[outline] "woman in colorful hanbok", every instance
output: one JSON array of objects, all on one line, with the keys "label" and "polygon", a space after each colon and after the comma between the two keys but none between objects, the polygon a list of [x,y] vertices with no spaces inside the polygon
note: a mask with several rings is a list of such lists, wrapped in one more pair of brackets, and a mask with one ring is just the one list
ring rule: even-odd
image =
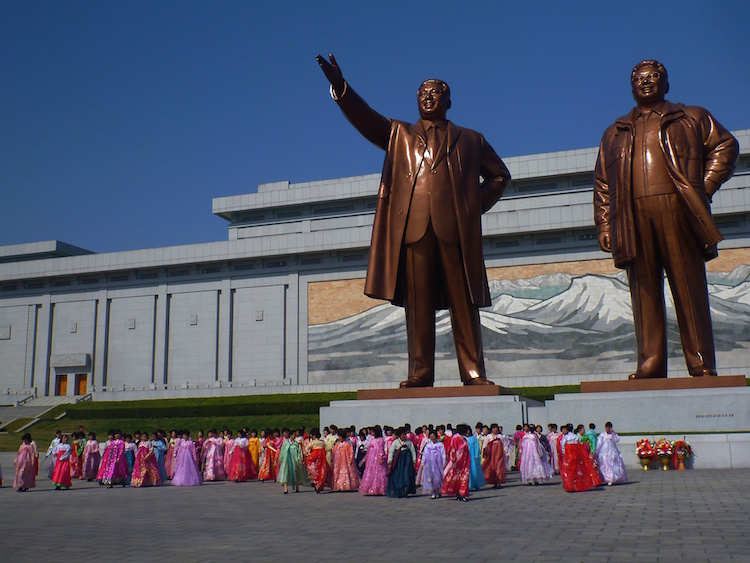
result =
[{"label": "woman in colorful hanbok", "polygon": [[573,432],[573,424],[568,424],[562,428],[563,435],[561,439],[562,456],[561,472],[563,488],[569,492],[578,492],[592,489],[601,484],[601,479],[596,468],[592,464],[589,451],[581,444],[579,435]]},{"label": "woman in colorful hanbok", "polygon": [[306,445],[306,454],[305,458],[306,466],[316,492],[320,493],[326,485],[330,485],[330,479],[331,471],[326,459],[326,455],[325,444],[320,437],[320,433],[317,428],[313,428],[310,432],[310,439]]},{"label": "woman in colorful hanbok", "polygon": [[48,471],[48,476],[51,480],[54,470],[54,467],[56,463],[57,457],[55,453],[57,447],[61,442],[62,433],[61,430],[57,430],[54,438],[51,442],[46,453],[45,460],[51,457],[50,463]]},{"label": "woman in colorful hanbok", "polygon": [[82,464],[81,479],[85,479],[90,482],[95,480],[98,472],[101,459],[99,448],[99,444],[94,433],[90,432],[83,451],[82,458]]},{"label": "woman in colorful hanbok", "polygon": [[179,439],[175,430],[171,430],[167,450],[165,454],[165,467],[168,479],[172,479],[174,471],[173,466],[175,458],[176,450],[175,452],[176,445]]},{"label": "woman in colorful hanbok", "polygon": [[131,481],[131,486],[137,487],[159,486],[162,482],[155,454],[153,445],[149,439],[148,433],[142,433],[142,439],[138,446]]},{"label": "woman in colorful hanbok", "polygon": [[505,451],[505,445],[502,436],[499,432],[499,425],[492,423],[490,434],[485,437],[483,450],[484,454],[484,460],[482,466],[484,476],[487,483],[493,485],[493,488],[497,488],[506,482],[506,475],[507,467]]},{"label": "woman in colorful hanbok", "polygon": [[610,486],[614,484],[622,484],[627,482],[627,476],[625,467],[619,450],[616,444],[620,441],[619,437],[612,427],[611,421],[605,424],[605,432],[598,435],[595,453],[599,472],[603,480]]},{"label": "woman in colorful hanbok", "polygon": [[71,458],[71,446],[68,442],[68,434],[63,434],[60,442],[55,448],[56,461],[55,466],[51,480],[55,486],[55,490],[68,489],[72,486],[70,456]]},{"label": "woman in colorful hanbok", "polygon": [[171,482],[173,486],[197,486],[202,484],[202,477],[198,469],[198,462],[194,444],[188,431],[182,430],[182,438],[175,444],[175,457],[173,461],[173,469],[174,473]]},{"label": "woman in colorful hanbok", "polygon": [[344,431],[340,430],[338,436],[338,442],[335,444],[333,452],[333,490],[345,492],[358,490],[360,485],[360,476],[357,470],[354,455],[354,451],[351,442],[344,438]]},{"label": "woman in colorful hanbok", "polygon": [[127,464],[128,470],[128,474],[126,480],[126,484],[130,485],[138,447],[136,443],[133,442],[133,438],[131,434],[127,434],[124,436],[125,446],[125,457]]},{"label": "woman in colorful hanbok", "polygon": [[445,469],[443,485],[441,491],[441,495],[455,495],[458,501],[467,501],[469,494],[469,485],[471,458],[467,441],[468,436],[471,432],[471,428],[467,425],[462,424],[457,426],[457,432],[451,437],[451,451],[448,464]]},{"label": "woman in colorful hanbok", "polygon": [[441,495],[441,491],[443,483],[443,477],[447,459],[445,449],[442,443],[437,440],[437,435],[435,431],[430,431],[428,440],[422,444],[421,462],[419,466],[417,477],[417,484],[421,484],[421,492],[426,495],[429,494],[433,500]]},{"label": "woman in colorful hanbok", "polygon": [[363,428],[360,431],[356,441],[355,450],[355,466],[361,478],[364,473],[368,442],[368,435]]},{"label": "woman in colorful hanbok", "polygon": [[204,481],[222,481],[228,479],[223,465],[224,452],[223,439],[217,435],[216,429],[208,431],[208,439],[204,442],[203,459],[203,477]]},{"label": "woman in colorful hanbok", "polygon": [[549,432],[547,434],[547,439],[550,446],[550,464],[555,474],[559,474],[559,470],[560,462],[559,457],[558,440],[561,434],[557,432],[557,425],[553,423],[548,425]]},{"label": "woman in colorful hanbok", "polygon": [[524,425],[524,434],[520,442],[520,457],[519,466],[521,482],[535,485],[551,478],[553,472],[548,464],[543,463],[542,458],[546,455],[542,447],[534,430],[530,429],[528,425]]},{"label": "woman in colorful hanbok", "polygon": [[233,435],[231,431],[225,428],[224,433],[224,457],[223,461],[225,470],[228,475],[230,463],[230,455],[233,450],[234,442],[235,441]]},{"label": "woman in colorful hanbok", "polygon": [[195,447],[196,451],[197,459],[200,460],[202,459],[202,454],[205,441],[204,434],[203,430],[198,430],[197,438],[194,442]]},{"label": "woman in colorful hanbok", "polygon": [[82,476],[82,455],[85,444],[85,440],[79,439],[79,432],[72,432],[71,451],[71,479],[80,479]]},{"label": "woman in colorful hanbok", "polygon": [[34,448],[31,443],[32,442],[31,435],[27,433],[22,436],[23,441],[19,449],[14,462],[15,472],[14,487],[19,492],[24,492],[35,487],[35,455]]},{"label": "woman in colorful hanbok", "polygon": [[277,481],[278,468],[279,450],[273,437],[269,435],[267,438],[265,448],[265,455],[259,473],[259,481]]},{"label": "woman in colorful hanbok", "polygon": [[368,447],[365,463],[365,470],[361,479],[359,491],[361,494],[373,496],[382,496],[386,494],[388,481],[388,451],[386,447],[382,432],[382,428],[376,425],[373,429],[373,437]]},{"label": "woman in colorful hanbok", "polygon": [[125,443],[122,438],[120,430],[116,430],[112,433],[113,439],[106,448],[104,452],[97,477],[100,484],[107,485],[109,489],[116,485],[126,486],[126,482],[128,475],[128,469],[125,454]]},{"label": "woman in colorful hanbok", "polygon": [[389,473],[386,496],[394,498],[400,498],[408,496],[410,494],[416,494],[416,454],[414,446],[412,442],[406,438],[407,432],[405,428],[400,428],[393,434],[396,436],[389,449],[388,460]]},{"label": "woman in colorful hanbok", "polygon": [[284,494],[288,494],[289,485],[295,486],[295,492],[299,492],[299,485],[303,483],[305,479],[305,475],[302,457],[302,453],[300,442],[296,440],[297,436],[297,431],[291,432],[286,428],[282,430],[282,435],[284,439],[281,446],[279,456],[279,469],[277,477],[278,482],[283,483]]},{"label": "woman in colorful hanbok", "polygon": [[251,455],[255,467],[259,469],[260,467],[261,444],[260,440],[257,436],[257,430],[252,430],[248,439],[248,449]]},{"label": "woman in colorful hanbok", "polygon": [[487,484],[482,470],[481,457],[481,448],[476,434],[471,433],[467,438],[471,459],[470,466],[470,482],[469,484],[470,490],[479,490]]},{"label": "woman in colorful hanbok", "polygon": [[237,437],[234,441],[229,457],[230,463],[228,470],[228,479],[235,482],[243,482],[258,478],[258,470],[254,463],[248,447],[248,439],[244,430],[240,430]]},{"label": "woman in colorful hanbok", "polygon": [[165,457],[168,450],[168,447],[165,442],[161,432],[151,434],[151,442],[155,456],[160,477],[162,483],[166,482],[168,478],[166,467],[166,461]]}]

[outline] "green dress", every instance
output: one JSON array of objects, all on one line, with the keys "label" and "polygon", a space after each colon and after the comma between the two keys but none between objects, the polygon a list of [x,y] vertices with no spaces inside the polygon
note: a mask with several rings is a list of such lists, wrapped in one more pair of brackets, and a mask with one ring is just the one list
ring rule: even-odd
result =
[{"label": "green dress", "polygon": [[298,485],[303,483],[305,479],[301,445],[295,440],[287,440],[282,443],[280,454],[280,467],[277,479],[279,483],[290,485]]}]

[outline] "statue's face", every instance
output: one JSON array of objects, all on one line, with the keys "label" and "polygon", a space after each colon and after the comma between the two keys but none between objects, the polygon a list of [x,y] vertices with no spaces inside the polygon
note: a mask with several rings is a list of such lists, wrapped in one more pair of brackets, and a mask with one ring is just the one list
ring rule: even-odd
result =
[{"label": "statue's face", "polygon": [[441,84],[430,82],[421,85],[417,93],[420,117],[424,119],[433,121],[445,119],[446,114],[451,105],[449,93],[443,91]]},{"label": "statue's face", "polygon": [[654,105],[663,101],[668,90],[669,86],[665,76],[655,67],[651,66],[643,66],[631,80],[633,96],[638,105]]}]

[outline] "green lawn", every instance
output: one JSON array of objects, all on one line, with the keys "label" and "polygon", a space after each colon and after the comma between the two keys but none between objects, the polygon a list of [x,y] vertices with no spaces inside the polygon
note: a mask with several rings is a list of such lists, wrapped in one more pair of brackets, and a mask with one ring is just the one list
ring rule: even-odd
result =
[{"label": "green lawn", "polygon": [[[42,420],[27,430],[37,442],[41,450],[45,449],[58,429],[66,433],[77,431],[80,426],[84,426],[86,432],[93,431],[99,440],[105,440],[109,429],[119,429],[124,433],[143,431],[188,429],[194,437],[198,430],[221,429],[227,427],[235,433],[239,428],[257,429],[305,426],[309,428],[319,426],[319,407],[328,405],[333,400],[344,400],[356,398],[356,392],[338,393],[260,395],[187,399],[152,400],[118,402],[90,402],[71,405],[61,405],[44,414]],[[21,434],[14,431],[31,420],[11,422],[8,434],[0,434],[0,451],[16,451],[21,442]],[[59,420],[54,420],[64,412],[64,417]]]}]

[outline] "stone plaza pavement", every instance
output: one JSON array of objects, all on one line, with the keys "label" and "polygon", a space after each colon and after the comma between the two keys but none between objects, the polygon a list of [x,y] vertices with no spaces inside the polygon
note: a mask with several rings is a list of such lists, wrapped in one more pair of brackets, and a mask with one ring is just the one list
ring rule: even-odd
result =
[{"label": "stone plaza pavement", "polygon": [[472,494],[469,503],[460,503],[452,499],[364,497],[356,493],[316,493],[307,486],[298,494],[283,495],[280,485],[267,483],[212,483],[192,488],[163,487],[139,489],[117,487],[110,490],[91,483],[76,481],[70,491],[55,491],[45,476],[40,479],[38,488],[19,494],[12,488],[13,454],[0,454],[5,483],[0,492],[0,561],[99,561],[306,561],[562,561],[613,562],[750,560],[750,470],[630,471],[628,484],[574,494],[563,492],[559,477],[541,486],[520,485],[517,473],[510,473],[508,484],[499,490],[486,489]]}]

